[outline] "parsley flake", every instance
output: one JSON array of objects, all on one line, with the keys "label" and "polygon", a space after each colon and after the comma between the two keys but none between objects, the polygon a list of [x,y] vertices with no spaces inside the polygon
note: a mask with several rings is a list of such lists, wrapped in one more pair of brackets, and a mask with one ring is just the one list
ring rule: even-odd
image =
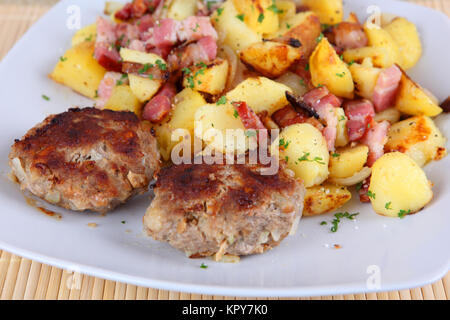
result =
[{"label": "parsley flake", "polygon": [[220,97],[218,101],[217,100],[216,105],[222,105],[226,104],[227,100],[228,99],[224,96]]}]

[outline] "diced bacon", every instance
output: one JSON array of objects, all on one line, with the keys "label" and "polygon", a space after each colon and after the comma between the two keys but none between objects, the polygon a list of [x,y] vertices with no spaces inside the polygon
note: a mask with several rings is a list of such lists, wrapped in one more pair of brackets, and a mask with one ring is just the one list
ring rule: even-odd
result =
[{"label": "diced bacon", "polygon": [[115,43],[117,39],[115,30],[115,26],[111,22],[106,19],[102,17],[98,17],[96,22],[97,28],[97,35],[96,42],[99,43],[104,43],[111,44]]},{"label": "diced bacon", "polygon": [[218,36],[217,32],[212,25],[209,17],[191,16],[180,22],[182,23],[178,27],[177,34],[179,41],[183,42],[184,41],[198,40],[204,37],[211,37],[215,40],[217,40]]},{"label": "diced bacon", "polygon": [[352,49],[364,47],[368,45],[368,40],[366,35],[361,25],[356,23],[342,22],[332,28],[332,32],[334,37],[334,42],[338,48],[345,50],[348,49]]},{"label": "diced bacon", "polygon": [[359,190],[360,202],[366,203],[370,202],[370,197],[369,199],[368,193],[370,185],[370,176],[363,181]]},{"label": "diced bacon", "polygon": [[211,36],[207,36],[198,40],[197,44],[201,47],[203,51],[207,56],[208,57],[208,61],[214,60],[216,58],[217,54],[217,46],[216,39],[215,39]]},{"label": "diced bacon", "polygon": [[143,112],[143,118],[154,123],[161,122],[164,118],[170,111],[172,107],[172,101],[176,93],[176,87],[171,83],[166,83],[159,93],[152,98],[146,105]]},{"label": "diced bacon", "polygon": [[448,97],[447,98],[447,99],[442,102],[440,106],[443,110],[446,113],[450,113],[450,96]]},{"label": "diced bacon", "polygon": [[183,68],[188,67],[199,62],[207,62],[211,61],[215,59],[217,55],[217,45],[215,41],[212,37],[206,37],[201,39],[195,43],[191,43],[186,46],[179,47],[171,53],[168,59],[169,67],[170,71],[175,71]]},{"label": "diced bacon", "polygon": [[121,73],[113,72],[107,72],[102,80],[99,85],[97,93],[98,97],[96,101],[96,107],[102,109],[104,108],[107,102],[110,98],[112,94],[113,90],[116,85],[118,80],[120,80],[122,76]]},{"label": "diced bacon", "polygon": [[257,140],[259,141],[264,140],[262,141],[267,141],[268,137],[268,132],[266,128],[261,120],[253,110],[248,106],[246,102],[234,102],[232,103],[238,114],[243,124],[245,129],[252,130],[258,130]]},{"label": "diced bacon", "polygon": [[154,27],[155,23],[154,19],[151,14],[146,14],[148,15],[145,15],[136,22],[137,27],[138,26],[140,34],[141,33],[149,32],[148,31],[149,29],[153,27]]},{"label": "diced bacon", "polygon": [[127,23],[118,23],[115,28],[116,35],[117,39],[116,44],[121,47],[128,47],[132,40],[136,40],[139,39],[139,29],[137,26]]},{"label": "diced bacon", "polygon": [[370,168],[374,164],[376,160],[383,156],[384,152],[384,146],[387,142],[388,138],[388,132],[390,127],[390,123],[388,121],[384,121],[380,122],[372,121],[369,129],[364,137],[361,142],[365,144],[369,147],[369,154],[367,164]]},{"label": "diced bacon", "polygon": [[105,43],[96,43],[95,49],[94,56],[98,63],[106,69],[110,71],[120,72],[122,68],[122,64],[120,55],[118,50]]},{"label": "diced bacon", "polygon": [[272,114],[272,119],[280,128],[284,128],[294,124],[303,123],[308,123],[312,125],[322,132],[324,127],[318,120],[313,117],[309,117],[305,112],[297,111],[290,105],[278,110]]},{"label": "diced bacon", "polygon": [[115,45],[117,40],[115,29],[115,27],[112,23],[105,19],[100,16],[97,20],[97,37],[95,47],[94,56],[98,63],[108,70],[112,71],[121,72],[121,60],[120,55]]},{"label": "diced bacon", "polygon": [[346,115],[348,119],[347,124],[348,135],[350,141],[356,141],[362,138],[365,134],[368,126],[371,122],[375,114],[374,108],[372,103],[368,100],[362,99],[364,100],[356,100],[348,101],[344,103],[344,110]]},{"label": "diced bacon", "polygon": [[292,71],[303,79],[303,83],[305,87],[309,90],[313,89],[314,87],[311,80],[311,74],[309,68],[309,64],[307,59],[300,59],[299,62],[294,65]]},{"label": "diced bacon", "polygon": [[115,18],[120,19],[118,20],[126,21],[132,18],[132,5],[131,3],[127,3],[124,7],[115,13]]},{"label": "diced bacon", "polygon": [[203,17],[191,16],[182,21],[177,21],[168,18],[158,21],[153,31],[153,36],[150,43],[155,47],[168,46],[172,46],[179,42],[191,41],[198,40],[205,37],[211,37],[216,41],[218,37],[216,30],[213,27],[209,18],[210,17]]},{"label": "diced bacon", "polygon": [[141,17],[147,12],[153,1],[145,0],[133,0],[132,5],[131,11],[132,13],[132,17],[137,18]]},{"label": "diced bacon", "polygon": [[233,102],[233,105],[238,113],[241,120],[243,124],[246,129],[266,129],[259,117],[256,114],[247,104],[246,102]]},{"label": "diced bacon", "polygon": [[341,106],[341,100],[330,93],[326,87],[322,87],[311,90],[303,96],[304,102],[313,108],[318,114],[320,118],[326,122],[326,126],[324,130],[323,129],[323,134],[327,142],[328,149],[331,151],[334,151],[337,132],[338,119],[337,114],[334,109]]},{"label": "diced bacon", "polygon": [[162,58],[166,59],[170,53],[172,49],[172,47],[171,46],[153,47],[149,45],[146,46],[146,51],[149,53],[153,53],[157,55],[162,57]]},{"label": "diced bacon", "polygon": [[136,40],[132,40],[128,46],[129,49],[142,52],[146,52],[146,50],[145,43],[139,40],[135,39]]},{"label": "diced bacon", "polygon": [[374,105],[377,112],[380,112],[392,106],[394,102],[402,75],[402,71],[395,65],[383,70],[380,74],[377,80],[372,97],[372,101]]},{"label": "diced bacon", "polygon": [[153,30],[152,44],[156,47],[173,46],[178,41],[177,32],[179,22],[172,19],[167,18],[161,20],[157,22]]}]

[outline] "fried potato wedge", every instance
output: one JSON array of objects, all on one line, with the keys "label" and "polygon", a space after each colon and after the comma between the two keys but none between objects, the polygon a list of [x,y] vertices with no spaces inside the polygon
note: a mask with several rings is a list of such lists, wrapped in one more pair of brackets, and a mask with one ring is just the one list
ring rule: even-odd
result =
[{"label": "fried potato wedge", "polygon": [[240,58],[242,62],[261,73],[263,75],[270,78],[275,78],[280,76],[286,72],[294,63],[302,57],[302,53],[301,49],[293,47],[289,45],[277,42],[267,41],[263,41],[265,42],[255,43],[240,53]]}]

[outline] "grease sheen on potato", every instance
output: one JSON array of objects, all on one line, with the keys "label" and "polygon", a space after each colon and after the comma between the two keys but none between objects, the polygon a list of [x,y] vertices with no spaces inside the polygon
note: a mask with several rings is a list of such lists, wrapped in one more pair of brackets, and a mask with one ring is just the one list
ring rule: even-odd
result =
[{"label": "grease sheen on potato", "polygon": [[369,197],[375,212],[381,215],[392,217],[398,217],[417,212],[430,202],[433,196],[431,185],[422,169],[418,166],[416,162],[408,156],[399,152],[394,152],[385,154],[375,162],[372,168],[372,174],[370,182]]}]

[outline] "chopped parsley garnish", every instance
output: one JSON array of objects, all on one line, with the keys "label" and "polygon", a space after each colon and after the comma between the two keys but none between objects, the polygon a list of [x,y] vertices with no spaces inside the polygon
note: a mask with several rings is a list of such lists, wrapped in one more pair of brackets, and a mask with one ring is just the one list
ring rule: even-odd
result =
[{"label": "chopped parsley garnish", "polygon": [[[331,232],[337,232],[341,219],[346,218],[350,220],[354,220],[357,215],[359,215],[359,213],[355,213],[351,214],[347,212],[343,212],[345,213],[337,213],[333,216],[335,217],[331,222],[332,226],[330,229]],[[323,222],[322,220],[321,225],[325,225],[327,224],[324,220]]]},{"label": "chopped parsley garnish", "polygon": [[154,78],[155,77],[151,74],[148,76],[150,80],[153,80]]},{"label": "chopped parsley garnish", "polygon": [[234,110],[234,112],[233,116],[236,118],[240,117],[239,116],[239,112],[238,114],[237,110]]},{"label": "chopped parsley garnish", "polygon": [[336,77],[337,76],[341,78],[345,76],[345,72],[341,72],[343,73],[336,73]]},{"label": "chopped parsley garnish", "polygon": [[47,101],[51,100],[50,99],[48,96],[44,95],[42,95],[42,98]]},{"label": "chopped parsley garnish", "polygon": [[319,83],[317,86],[317,88],[319,88],[323,87],[323,85]]},{"label": "chopped parsley garnish", "polygon": [[285,158],[286,164],[289,160],[289,157],[287,156],[285,156]]},{"label": "chopped parsley garnish", "polygon": [[200,265],[200,268],[205,269],[207,269],[209,267],[203,263]]},{"label": "chopped parsley garnish", "polygon": [[220,16],[223,12],[224,8],[218,8],[217,11],[218,16]]},{"label": "chopped parsley garnish", "polygon": [[291,28],[291,25],[287,23],[286,24],[286,28],[289,29]]},{"label": "chopped parsley garnish", "polygon": [[124,80],[127,78],[128,78],[128,74],[122,74],[121,78],[118,80],[117,79],[116,85],[118,86],[122,85]]},{"label": "chopped parsley garnish", "polygon": [[286,150],[288,147],[290,143],[290,141],[286,140],[283,138],[282,137],[279,141],[279,146]]},{"label": "chopped parsley garnish", "polygon": [[318,43],[321,42],[324,37],[324,34],[322,33],[316,38],[316,42]]},{"label": "chopped parsley garnish", "polygon": [[67,61],[68,58],[63,56],[61,56],[60,59],[61,62],[63,62]]},{"label": "chopped parsley garnish", "polygon": [[88,38],[87,36],[85,39],[85,41],[87,41],[89,42],[93,40],[93,34],[90,34]]},{"label": "chopped parsley garnish", "polygon": [[350,66],[354,64],[355,62],[353,59],[348,65]]},{"label": "chopped parsley garnish", "polygon": [[262,23],[263,22],[265,17],[263,13],[259,13],[261,14],[259,15],[257,21],[259,22],[257,23]]},{"label": "chopped parsley garnish", "polygon": [[391,206],[391,202],[387,202],[385,205],[385,209],[390,210],[392,210]]},{"label": "chopped parsley garnish", "polygon": [[411,213],[411,210],[405,211],[407,210],[400,210],[398,213],[398,217],[402,219],[403,218],[407,215]]},{"label": "chopped parsley garnish", "polygon": [[237,18],[243,22],[245,17],[245,15],[244,14],[240,14],[235,17]]},{"label": "chopped parsley garnish", "polygon": [[203,69],[207,67],[207,64],[203,62],[200,62],[196,64],[196,67],[202,68]]},{"label": "chopped parsley garnish", "polygon": [[359,182],[356,186],[356,191],[362,190],[361,189],[363,185],[363,182]]},{"label": "chopped parsley garnish", "polygon": [[367,195],[369,198],[376,199],[376,194],[372,192],[369,190],[368,189]]},{"label": "chopped parsley garnish", "polygon": [[328,29],[329,27],[330,29],[330,25],[328,24],[321,24],[321,28],[324,30]]},{"label": "chopped parsley garnish", "polygon": [[341,116],[339,120],[340,121],[345,121],[346,119],[346,117],[345,116]]},{"label": "chopped parsley garnish", "polygon": [[305,66],[305,71],[309,71],[310,70],[310,66],[308,62]]},{"label": "chopped parsley garnish", "polygon": [[272,3],[272,5],[267,8],[269,10],[275,13],[276,14],[282,14],[283,12],[283,10],[281,10],[277,7],[276,2],[277,1],[273,0]]},{"label": "chopped parsley garnish", "polygon": [[340,156],[340,154],[335,152],[334,152],[331,154],[333,158],[334,156],[335,158]]},{"label": "chopped parsley garnish", "polygon": [[123,221],[120,222],[123,224],[125,224],[127,222],[123,220]]},{"label": "chopped parsley garnish", "polygon": [[152,67],[154,66],[148,63],[146,63],[142,68],[138,70],[138,73],[141,74],[145,73]]},{"label": "chopped parsley garnish", "polygon": [[96,89],[94,98],[98,98],[98,89],[97,91]]},{"label": "chopped parsley garnish", "polygon": [[224,96],[223,96],[221,97],[220,97],[216,103],[218,105],[222,105],[226,104],[227,100],[228,99]]},{"label": "chopped parsley garnish", "polygon": [[156,62],[155,62],[157,66],[158,66],[160,70],[164,71],[167,70],[167,65],[160,60],[158,60],[160,59],[156,60]]},{"label": "chopped parsley garnish", "polygon": [[192,72],[189,68],[185,67],[186,68],[182,68],[182,71],[184,75],[188,75],[192,73]]},{"label": "chopped parsley garnish", "polygon": [[301,86],[302,85],[304,87],[306,87],[306,83],[305,85],[304,79],[300,79],[299,81]]},{"label": "chopped parsley garnish", "polygon": [[320,164],[325,165],[325,162],[323,162],[323,158],[319,157],[316,157],[313,159],[312,160],[308,158],[310,155],[310,153],[304,152],[304,155],[302,157],[298,158],[299,163],[300,162],[304,161],[309,162],[316,162]]},{"label": "chopped parsley garnish", "polygon": [[199,27],[200,27],[198,23],[196,23],[196,25],[194,29],[191,30],[194,32],[194,33],[198,31]]}]

